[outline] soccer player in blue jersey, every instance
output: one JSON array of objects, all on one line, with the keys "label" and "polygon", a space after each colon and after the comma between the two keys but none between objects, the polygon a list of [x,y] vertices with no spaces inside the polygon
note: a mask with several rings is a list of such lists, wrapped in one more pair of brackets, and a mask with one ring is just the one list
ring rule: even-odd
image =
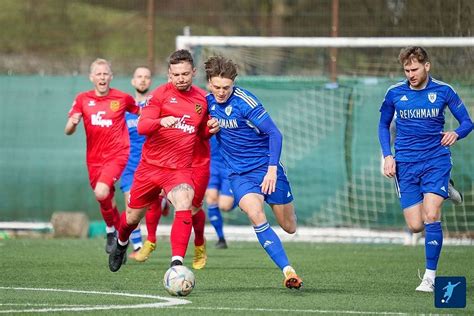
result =
[{"label": "soccer player in blue jersey", "polygon": [[[471,119],[463,102],[451,86],[433,78],[429,75],[431,64],[426,50],[421,47],[408,47],[401,50],[399,60],[404,70],[406,80],[392,86],[388,90],[380,109],[379,138],[384,158],[384,174],[389,177],[394,177],[397,185],[401,205],[407,226],[414,232],[425,231],[425,247],[426,269],[420,285],[416,289],[416,291],[433,292],[437,266],[443,242],[443,234],[440,220],[443,201],[448,198],[448,186],[452,164],[449,147],[468,135],[473,127]],[[460,124],[454,131],[443,131],[445,121],[444,112],[448,108]],[[396,122],[395,156],[391,153],[389,127],[395,112],[397,117]]]},{"label": "soccer player in blue jersey", "polygon": [[[139,225],[131,234],[130,239],[133,245],[133,251],[129,256],[130,258],[140,262],[147,260],[151,252],[155,250],[156,246],[156,228],[161,216],[162,207],[166,209],[166,200],[163,200],[163,197],[159,197],[156,202],[151,205],[146,214],[146,218],[147,226],[150,230],[148,238],[143,246],[141,230]],[[133,177],[141,157],[142,147],[146,137],[138,134],[137,129],[138,115],[126,112],[125,117],[130,139],[130,155],[126,166],[122,174],[120,188],[124,194],[124,198],[127,204],[130,193]],[[135,90],[135,100],[138,106],[143,107],[146,102],[148,94],[152,81],[150,68],[140,66],[135,69],[131,82],[132,85]]]},{"label": "soccer player in blue jersey", "polygon": [[296,218],[293,203],[293,197],[289,183],[280,161],[282,145],[282,135],[273,121],[257,97],[248,91],[234,85],[234,80],[237,75],[237,67],[232,61],[221,56],[209,58],[205,63],[205,69],[211,93],[207,97],[209,112],[212,117],[218,119],[220,130],[216,135],[222,157],[230,173],[229,177],[236,202],[243,211],[247,214],[261,245],[273,261],[282,271],[285,277],[284,284],[287,288],[298,288],[302,287],[302,281],[290,264],[280,239],[268,223],[264,210],[264,201],[270,205],[278,223],[286,232],[293,234],[296,230]]},{"label": "soccer player in blue jersey", "polygon": [[229,179],[229,173],[222,159],[216,138],[212,137],[210,140],[211,153],[210,178],[206,193],[206,201],[208,208],[208,218],[215,230],[219,241],[216,244],[216,248],[220,249],[224,249],[228,248],[223,229],[224,224],[221,212],[227,212],[232,210],[236,206]]}]

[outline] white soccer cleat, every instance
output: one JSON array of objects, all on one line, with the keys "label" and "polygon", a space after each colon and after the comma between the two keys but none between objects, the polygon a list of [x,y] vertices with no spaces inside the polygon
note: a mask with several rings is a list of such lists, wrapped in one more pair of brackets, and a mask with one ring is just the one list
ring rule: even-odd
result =
[{"label": "white soccer cleat", "polygon": [[449,198],[455,205],[459,205],[463,203],[463,196],[454,186],[454,181],[450,179],[449,181],[448,188],[448,194]]},{"label": "white soccer cleat", "polygon": [[423,278],[420,284],[416,289],[416,291],[425,292],[431,293],[434,292],[434,282],[432,279],[428,278]]}]

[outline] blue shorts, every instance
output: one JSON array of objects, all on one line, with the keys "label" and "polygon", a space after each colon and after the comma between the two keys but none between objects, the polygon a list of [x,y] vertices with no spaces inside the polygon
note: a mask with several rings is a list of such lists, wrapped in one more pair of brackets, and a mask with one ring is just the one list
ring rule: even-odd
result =
[{"label": "blue shorts", "polygon": [[138,165],[139,161],[135,161],[129,158],[129,159],[125,168],[121,176],[120,184],[120,188],[122,192],[129,192],[131,188],[134,176],[134,174]]},{"label": "blue shorts", "polygon": [[452,165],[451,159],[451,155],[445,155],[418,162],[397,162],[396,167],[396,177],[395,179],[402,209],[406,209],[422,202],[425,193],[433,193],[448,199],[448,187]]},{"label": "blue shorts", "polygon": [[265,201],[269,204],[286,204],[293,201],[293,197],[288,179],[287,178],[283,166],[279,163],[277,171],[277,177],[276,190],[271,194],[262,194],[260,186],[268,169],[268,165],[263,165],[258,168],[242,174],[231,174],[229,178],[236,203],[239,203],[243,196],[249,193],[255,193],[263,195]]},{"label": "blue shorts", "polygon": [[210,177],[209,182],[207,188],[210,189],[215,189],[219,191],[219,194],[229,196],[233,196],[233,194],[230,183],[228,170],[224,166],[218,167],[211,163],[210,173]]}]

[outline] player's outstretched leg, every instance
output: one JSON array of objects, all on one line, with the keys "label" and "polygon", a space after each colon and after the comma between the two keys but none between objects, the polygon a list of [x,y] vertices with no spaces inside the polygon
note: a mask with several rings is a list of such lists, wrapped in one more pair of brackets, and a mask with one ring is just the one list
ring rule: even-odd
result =
[{"label": "player's outstretched leg", "polygon": [[425,246],[426,268],[424,275],[420,284],[416,289],[416,291],[427,292],[434,292],[434,282],[436,275],[437,266],[443,242],[443,235],[441,222],[438,222],[431,223],[425,223]]},{"label": "player's outstretched leg", "polygon": [[147,238],[143,246],[137,254],[136,254],[134,259],[139,262],[143,262],[147,260],[150,256],[152,252],[156,249],[156,244],[157,240],[156,236],[156,232],[162,213],[161,205],[162,197],[151,204],[147,211],[145,215],[145,220],[148,233]]},{"label": "player's outstretched leg", "polygon": [[192,266],[195,269],[203,269],[207,262],[206,242],[204,236],[205,221],[206,217],[202,209],[199,209],[192,217],[192,223],[194,231],[195,240],[194,241],[194,256]]},{"label": "player's outstretched leg", "polygon": [[302,280],[296,273],[289,263],[287,256],[280,239],[278,236],[270,226],[268,222],[262,224],[254,227],[258,239],[261,245],[270,257],[278,267],[282,270],[285,277],[284,286],[290,289],[299,289],[303,284]]}]

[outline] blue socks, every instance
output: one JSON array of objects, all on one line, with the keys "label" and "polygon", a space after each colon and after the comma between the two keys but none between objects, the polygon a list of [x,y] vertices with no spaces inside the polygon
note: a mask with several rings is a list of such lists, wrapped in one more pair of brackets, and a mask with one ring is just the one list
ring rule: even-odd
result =
[{"label": "blue socks", "polygon": [[217,204],[211,204],[209,205],[208,206],[208,217],[210,222],[214,228],[216,232],[219,239],[220,239],[224,238],[223,227],[223,219],[220,211]]},{"label": "blue socks", "polygon": [[267,253],[278,267],[282,270],[286,267],[290,265],[284,249],[282,244],[278,236],[270,226],[268,222],[254,227],[257,237],[260,243]]},{"label": "blue socks", "polygon": [[426,268],[432,270],[436,270],[443,242],[443,234],[441,224],[441,222],[435,222],[433,223],[425,223],[425,250],[426,264]]},{"label": "blue socks", "polygon": [[133,230],[130,236],[130,239],[133,245],[134,250],[136,250],[142,247],[143,246],[142,239],[141,231],[139,226],[134,230]]}]

